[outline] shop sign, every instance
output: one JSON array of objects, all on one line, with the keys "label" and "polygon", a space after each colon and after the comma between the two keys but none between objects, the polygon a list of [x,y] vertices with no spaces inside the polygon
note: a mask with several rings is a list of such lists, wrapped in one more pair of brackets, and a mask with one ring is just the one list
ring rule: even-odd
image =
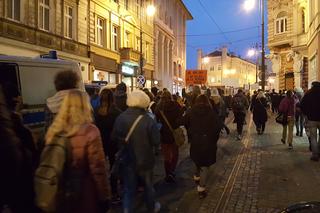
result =
[{"label": "shop sign", "polygon": [[122,73],[128,75],[134,75],[134,67],[123,65],[122,64],[122,68],[120,69],[122,69]]},{"label": "shop sign", "polygon": [[207,82],[207,70],[186,70],[186,84],[189,85],[194,85],[199,84],[199,85],[208,83]]}]

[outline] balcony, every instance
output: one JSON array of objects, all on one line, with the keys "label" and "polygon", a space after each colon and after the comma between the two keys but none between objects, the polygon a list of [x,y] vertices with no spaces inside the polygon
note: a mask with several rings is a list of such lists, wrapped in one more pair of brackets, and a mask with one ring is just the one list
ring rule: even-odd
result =
[{"label": "balcony", "polygon": [[122,64],[124,62],[132,63],[136,64],[139,63],[140,56],[140,52],[137,51],[132,49],[133,48],[121,48],[120,51],[120,56]]},{"label": "balcony", "polygon": [[2,18],[0,18],[0,36],[3,37],[31,44],[48,48],[62,51],[76,55],[84,57],[88,57],[88,46],[84,44],[63,37],[52,33],[43,31],[29,26],[18,23]]}]

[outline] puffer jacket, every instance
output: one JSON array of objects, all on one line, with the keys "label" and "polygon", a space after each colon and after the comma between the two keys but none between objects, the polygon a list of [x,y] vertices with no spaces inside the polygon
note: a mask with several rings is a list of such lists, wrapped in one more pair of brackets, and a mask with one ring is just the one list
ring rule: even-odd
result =
[{"label": "puffer jacket", "polygon": [[86,213],[90,212],[94,213],[99,212],[98,206],[98,202],[102,202],[105,201],[111,197],[110,185],[108,181],[109,174],[108,173],[108,163],[105,158],[104,152],[99,130],[95,125],[91,124],[87,124],[82,126],[75,135],[71,137],[70,142],[72,155],[70,166],[73,170],[77,171],[81,174],[83,174],[82,181],[82,189],[81,202],[73,203],[68,203],[68,206],[62,209],[68,209],[68,213]]},{"label": "puffer jacket", "polygon": [[300,106],[301,109],[304,115],[305,114],[307,116],[308,120],[313,121],[320,121],[320,102],[319,104],[320,96],[320,83],[317,83],[305,94],[301,101]]},{"label": "puffer jacket", "polygon": [[295,116],[296,106],[296,105],[298,101],[294,96],[291,98],[287,97],[283,98],[281,102],[280,101],[279,112],[281,112],[287,115],[288,116]]}]

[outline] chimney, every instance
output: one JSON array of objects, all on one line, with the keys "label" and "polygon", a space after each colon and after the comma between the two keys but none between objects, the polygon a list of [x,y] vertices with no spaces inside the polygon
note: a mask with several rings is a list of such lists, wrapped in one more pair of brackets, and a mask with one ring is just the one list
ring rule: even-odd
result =
[{"label": "chimney", "polygon": [[202,59],[203,55],[202,49],[198,49],[197,52],[197,69],[200,70],[202,66],[201,67],[202,63]]}]

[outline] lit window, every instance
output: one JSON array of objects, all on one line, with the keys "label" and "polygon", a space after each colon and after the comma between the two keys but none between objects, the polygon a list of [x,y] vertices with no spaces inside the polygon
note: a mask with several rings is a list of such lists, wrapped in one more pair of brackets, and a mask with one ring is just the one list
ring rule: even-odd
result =
[{"label": "lit window", "polygon": [[149,58],[149,43],[146,43],[145,50],[145,57],[146,61],[150,61],[148,60]]},{"label": "lit window", "polygon": [[73,11],[72,7],[66,6],[65,9],[65,36],[68,38],[73,38]]},{"label": "lit window", "polygon": [[112,50],[116,51],[120,48],[117,47],[119,46],[118,35],[119,31],[118,33],[119,29],[118,26],[113,25],[112,28],[112,47],[111,45]]},{"label": "lit window", "polygon": [[103,46],[104,44],[103,34],[104,28],[104,20],[98,17],[97,19],[96,28],[96,43],[99,45]]},{"label": "lit window", "polygon": [[7,17],[14,20],[19,21],[20,21],[20,0],[7,0]]},{"label": "lit window", "polygon": [[49,31],[50,8],[49,4],[49,0],[39,0],[39,28],[43,30]]}]

